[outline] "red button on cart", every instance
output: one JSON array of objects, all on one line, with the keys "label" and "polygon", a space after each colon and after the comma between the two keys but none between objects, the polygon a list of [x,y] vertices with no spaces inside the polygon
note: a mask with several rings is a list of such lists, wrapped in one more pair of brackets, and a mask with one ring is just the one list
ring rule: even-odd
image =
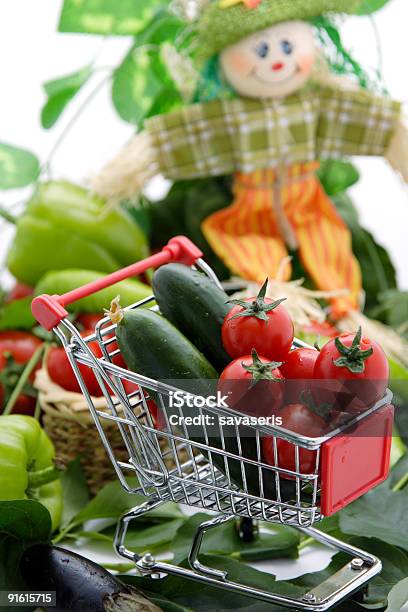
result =
[{"label": "red button on cart", "polygon": [[322,497],[321,502],[321,511],[323,515],[329,516],[337,512],[385,480],[389,473],[393,426],[394,409],[391,404],[380,409],[372,415],[361,421],[353,431],[336,436],[322,445],[321,467],[322,465],[321,480]]}]

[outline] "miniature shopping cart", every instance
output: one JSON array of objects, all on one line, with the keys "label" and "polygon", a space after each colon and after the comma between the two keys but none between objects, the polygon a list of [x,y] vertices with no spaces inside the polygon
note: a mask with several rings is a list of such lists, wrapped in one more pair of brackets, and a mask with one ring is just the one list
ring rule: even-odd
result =
[{"label": "miniature shopping cart", "polygon": [[[388,475],[393,419],[390,392],[382,401],[322,438],[308,438],[276,426],[250,426],[251,436],[237,425],[232,433],[223,427],[220,416],[230,416],[235,412],[227,408],[196,408],[200,416],[211,414],[216,425],[218,436],[208,432],[203,418],[199,437],[183,424],[183,407],[178,408],[181,419],[174,426],[169,417],[169,398],[175,387],[129,371],[115,364],[118,351],[114,326],[108,317],[99,322],[93,335],[84,339],[68,317],[67,305],[127,278],[135,276],[170,262],[179,262],[200,270],[219,285],[218,279],[202,258],[202,253],[186,237],[176,237],[159,253],[97,281],[61,296],[41,296],[34,299],[32,307],[34,316],[48,330],[53,330],[63,345],[93,417],[97,429],[123,488],[130,493],[142,493],[149,499],[122,517],[117,529],[115,547],[119,555],[134,562],[139,573],[157,578],[173,574],[291,608],[302,610],[327,610],[354,592],[362,590],[370,579],[381,571],[381,562],[374,556],[316,530],[313,525],[323,518],[336,512],[384,480]],[[350,562],[333,576],[299,598],[292,598],[231,581],[226,573],[202,564],[199,559],[200,548],[206,531],[237,518],[251,519],[292,526],[318,541],[350,555]],[[189,556],[190,569],[158,561],[150,554],[138,555],[126,548],[125,540],[129,524],[135,519],[168,501],[216,512],[214,519],[201,524],[195,535]],[[92,369],[107,402],[104,409],[97,408],[87,388],[82,375],[84,366]],[[117,424],[129,459],[121,461],[115,455],[106,436],[104,423]],[[296,469],[292,471],[279,466],[278,440],[293,445]],[[261,442],[266,435],[273,440],[275,465],[266,464],[262,459]],[[313,470],[307,473],[300,472],[300,449],[313,450],[315,457]],[[160,425],[153,419],[149,405],[149,395],[153,395],[161,412]],[[127,308],[156,307],[153,296]],[[129,476],[137,475],[139,485],[136,489],[129,484]],[[95,355],[95,340],[99,343],[101,357]]]}]

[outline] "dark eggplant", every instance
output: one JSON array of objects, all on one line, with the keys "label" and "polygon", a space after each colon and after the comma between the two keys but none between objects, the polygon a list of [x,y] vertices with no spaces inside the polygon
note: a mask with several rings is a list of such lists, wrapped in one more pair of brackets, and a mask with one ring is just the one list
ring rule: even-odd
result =
[{"label": "dark eggplant", "polygon": [[39,544],[31,547],[26,550],[20,562],[20,568],[22,576],[28,587],[37,591],[56,591],[57,607],[45,608],[54,612],[64,612],[68,610],[74,610],[78,612],[112,612],[124,610],[128,612],[160,612],[160,609],[132,587],[125,585],[106,570],[93,562],[73,552],[46,544]]}]

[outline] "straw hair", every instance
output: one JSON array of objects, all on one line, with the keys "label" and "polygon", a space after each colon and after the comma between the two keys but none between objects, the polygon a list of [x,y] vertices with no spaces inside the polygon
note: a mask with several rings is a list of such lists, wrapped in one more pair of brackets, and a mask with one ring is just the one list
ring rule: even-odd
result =
[{"label": "straw hair", "polygon": [[205,9],[199,24],[198,51],[201,59],[206,59],[235,43],[252,34],[282,22],[297,20],[307,20],[326,13],[334,13],[355,14],[361,5],[362,0],[262,0],[256,8],[247,8],[243,2],[226,8],[217,0]]},{"label": "straw hair", "polygon": [[107,164],[100,173],[91,179],[92,186],[95,192],[105,198],[116,201],[120,201],[125,199],[138,197],[148,181],[156,175],[159,171],[159,166],[157,160],[157,154],[152,143],[150,135],[146,132],[141,132],[134,137],[120,152],[115,159]]}]

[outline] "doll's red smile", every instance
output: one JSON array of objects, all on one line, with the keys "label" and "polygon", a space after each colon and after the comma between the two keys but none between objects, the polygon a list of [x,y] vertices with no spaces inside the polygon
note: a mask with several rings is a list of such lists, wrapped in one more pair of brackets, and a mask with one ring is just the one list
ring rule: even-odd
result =
[{"label": "doll's red smile", "polygon": [[[265,84],[269,85],[273,85],[287,81],[291,79],[296,76],[299,71],[300,73],[300,67],[296,66],[293,72],[289,75],[277,81],[276,80],[272,81],[263,78],[257,73],[256,68],[253,69],[251,75],[259,81]],[[283,69],[285,65],[282,63],[272,65],[272,70],[277,72]],[[279,65],[279,68],[275,67]]]},{"label": "doll's red smile", "polygon": [[272,65],[271,68],[274,71],[278,71],[282,70],[285,66],[282,62],[277,62]]}]

